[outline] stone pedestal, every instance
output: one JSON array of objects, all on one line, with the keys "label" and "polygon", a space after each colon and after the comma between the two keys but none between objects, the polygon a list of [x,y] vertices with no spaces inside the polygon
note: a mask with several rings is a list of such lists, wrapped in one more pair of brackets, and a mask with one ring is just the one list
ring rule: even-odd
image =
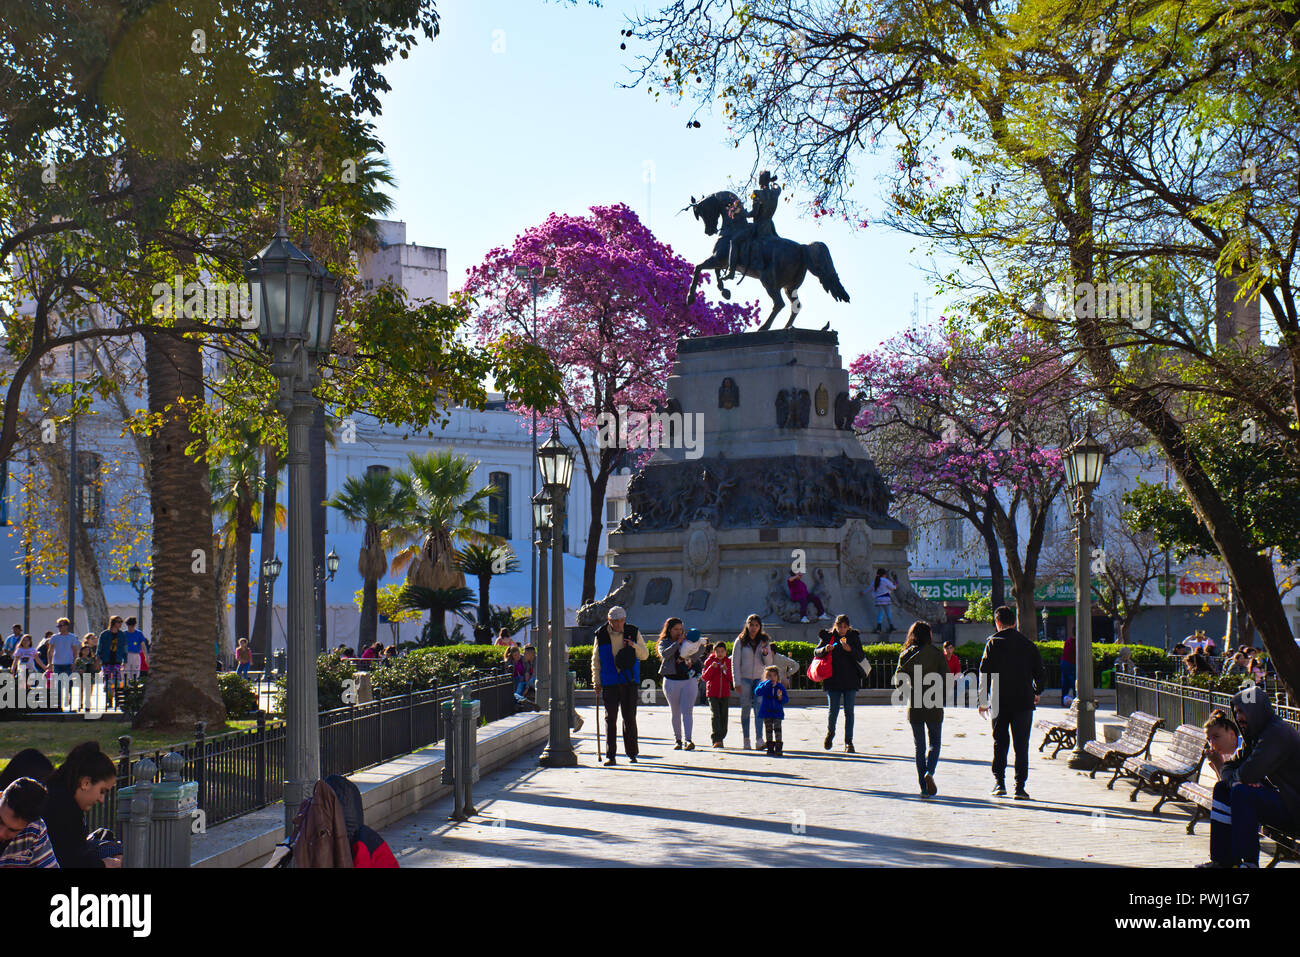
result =
[{"label": "stone pedestal", "polygon": [[[907,580],[908,528],[889,515],[889,489],[851,429],[858,406],[851,396],[835,332],[789,329],[682,340],[668,390],[664,443],[629,485],[630,514],[609,537],[609,559],[619,603],[627,607],[629,620],[648,633],[657,633],[666,617],[678,617],[714,638],[734,638],[752,612],[762,617],[765,629],[779,640],[816,640],[816,632],[830,622],[799,624],[799,609],[789,601],[786,580],[792,568],[802,568],[807,589],[821,598],[829,614],[847,613],[856,627],[868,636],[876,619],[870,589],[877,566],[898,573],[900,589],[893,613],[898,641],[916,613],[940,622],[943,608],[918,598]],[[595,617],[602,602],[584,608]]]}]

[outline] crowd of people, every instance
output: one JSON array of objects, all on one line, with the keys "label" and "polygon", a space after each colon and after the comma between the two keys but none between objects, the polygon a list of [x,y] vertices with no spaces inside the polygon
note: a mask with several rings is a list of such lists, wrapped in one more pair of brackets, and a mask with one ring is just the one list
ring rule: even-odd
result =
[{"label": "crowd of people", "polygon": [[44,676],[48,687],[58,687],[58,700],[49,703],[60,710],[71,710],[74,706],[70,681],[53,681],[56,676],[82,675],[82,696],[74,705],[84,710],[91,709],[90,692],[96,675],[102,675],[105,703],[112,703],[116,687],[147,674],[150,641],[138,628],[135,616],[124,619],[115,615],[110,620],[107,629],[100,633],[88,632],[79,638],[73,631],[69,619],[60,617],[56,622],[56,631],[46,631],[39,644],[18,624],[14,624],[0,651],[0,670],[29,682]]}]

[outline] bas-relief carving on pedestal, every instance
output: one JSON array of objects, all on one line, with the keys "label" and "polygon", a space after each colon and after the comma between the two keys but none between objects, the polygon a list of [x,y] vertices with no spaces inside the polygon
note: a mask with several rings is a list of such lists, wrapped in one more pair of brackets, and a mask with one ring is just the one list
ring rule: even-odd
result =
[{"label": "bas-relief carving on pedestal", "polygon": [[719,408],[729,410],[738,407],[739,403],[739,394],[738,387],[733,378],[727,376],[723,381],[719,388],[718,399],[718,404]]},{"label": "bas-relief carving on pedestal", "polygon": [[683,571],[684,587],[689,590],[701,588],[713,588],[718,586],[719,556],[717,532],[707,520],[693,521],[688,527],[683,546]]},{"label": "bas-relief carving on pedestal", "polygon": [[[788,567],[778,567],[770,572],[767,578],[764,612],[761,617],[765,619],[774,619],[789,623],[799,623],[802,615],[799,605],[790,599],[787,581],[790,573]],[[818,568],[810,571],[808,584],[810,593],[817,596],[822,602],[824,609],[829,613],[831,609],[833,596],[829,588],[824,570]],[[815,608],[809,607],[810,614],[815,615]]]},{"label": "bas-relief carving on pedestal", "polygon": [[851,584],[864,586],[869,583],[872,571],[872,555],[870,529],[862,519],[849,519],[843,526],[839,542],[840,578],[841,584],[847,587]]},{"label": "bas-relief carving on pedestal", "polygon": [[667,605],[671,596],[672,586],[672,579],[668,577],[658,577],[650,579],[647,583],[642,605],[662,604]]},{"label": "bas-relief carving on pedestal", "polygon": [[828,459],[789,456],[755,462],[738,462],[719,457],[647,467],[632,478],[627,492],[631,514],[620,523],[619,530],[636,532],[682,529],[698,521],[719,528],[794,526],[837,527],[850,518],[886,519],[890,489],[869,461],[850,459],[844,454]]}]

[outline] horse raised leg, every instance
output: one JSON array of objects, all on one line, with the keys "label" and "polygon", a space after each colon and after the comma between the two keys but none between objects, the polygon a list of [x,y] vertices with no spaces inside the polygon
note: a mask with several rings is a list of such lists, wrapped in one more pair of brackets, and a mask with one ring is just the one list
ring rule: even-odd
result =
[{"label": "horse raised leg", "polygon": [[797,293],[797,287],[787,287],[785,291],[790,298],[791,302],[791,312],[785,327],[790,329],[802,308],[802,304]]},{"label": "horse raised leg", "polygon": [[780,286],[771,280],[764,278],[763,283],[765,289],[773,301],[773,307],[770,313],[758,331],[765,331],[771,328],[773,321],[785,305],[781,292]]}]

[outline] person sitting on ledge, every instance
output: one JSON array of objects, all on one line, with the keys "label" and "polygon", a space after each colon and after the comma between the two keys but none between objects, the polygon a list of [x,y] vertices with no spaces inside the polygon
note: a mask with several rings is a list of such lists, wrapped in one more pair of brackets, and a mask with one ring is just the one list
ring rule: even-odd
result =
[{"label": "person sitting on ledge", "polygon": [[1214,787],[1211,814],[1210,861],[1198,866],[1211,868],[1258,867],[1260,825],[1272,825],[1293,833],[1300,830],[1300,733],[1275,714],[1265,692],[1256,686],[1245,687],[1232,696],[1231,708],[1243,742],[1227,760],[1217,747],[1207,748],[1207,758],[1220,779]]},{"label": "person sitting on ledge", "polygon": [[807,611],[809,602],[815,605],[820,620],[829,618],[819,597],[809,592],[806,585],[802,580],[803,572],[795,572],[788,577],[787,582],[790,598],[794,602],[800,606],[801,619],[799,623],[808,623]]}]

